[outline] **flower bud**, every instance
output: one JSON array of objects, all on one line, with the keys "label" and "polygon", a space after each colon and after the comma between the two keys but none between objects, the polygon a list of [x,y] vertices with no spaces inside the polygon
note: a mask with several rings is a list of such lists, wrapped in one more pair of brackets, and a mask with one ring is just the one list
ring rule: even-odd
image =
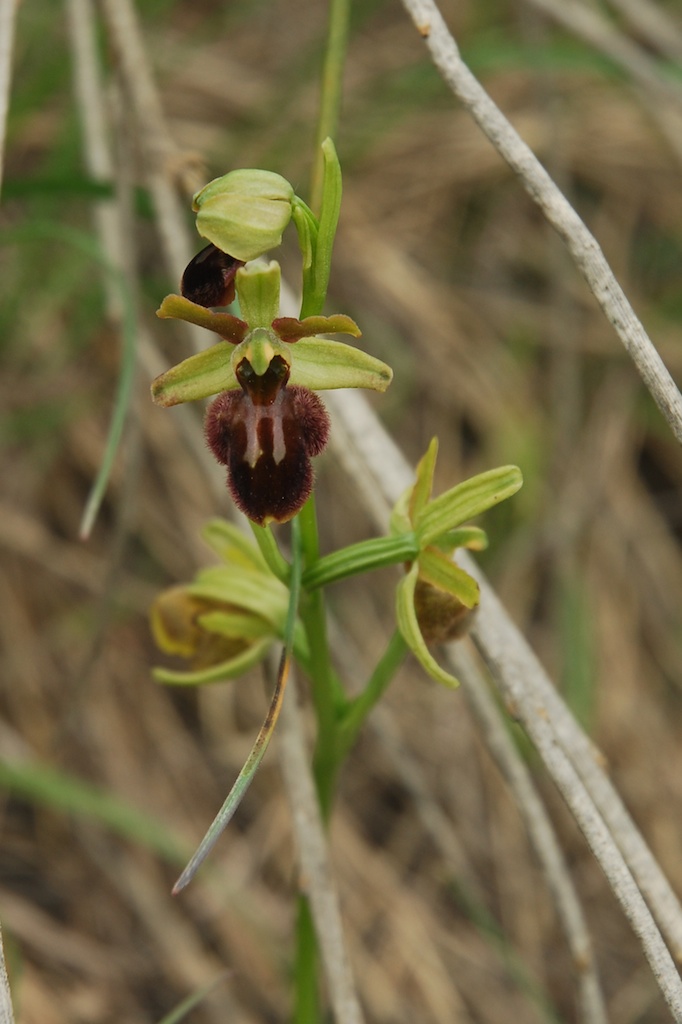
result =
[{"label": "flower bud", "polygon": [[194,196],[193,208],[197,214],[196,223],[198,232],[224,252],[243,262],[257,258],[281,243],[282,233],[291,219],[294,194],[292,186],[280,175],[265,170],[239,169],[213,180]]}]

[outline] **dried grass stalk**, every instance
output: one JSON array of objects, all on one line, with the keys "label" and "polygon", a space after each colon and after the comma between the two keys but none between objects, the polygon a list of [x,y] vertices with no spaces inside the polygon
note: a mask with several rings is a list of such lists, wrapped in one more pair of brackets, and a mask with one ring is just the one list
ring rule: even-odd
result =
[{"label": "dried grass stalk", "polygon": [[525,189],[563,240],[607,318],[612,324],[650,392],[678,441],[682,442],[682,398],[670,374],[617,281],[598,243],[527,145],[523,141],[462,60],[457,45],[433,0],[403,0],[404,5],[422,36],[437,68],[453,92],[464,105],[500,154],[518,176]]}]

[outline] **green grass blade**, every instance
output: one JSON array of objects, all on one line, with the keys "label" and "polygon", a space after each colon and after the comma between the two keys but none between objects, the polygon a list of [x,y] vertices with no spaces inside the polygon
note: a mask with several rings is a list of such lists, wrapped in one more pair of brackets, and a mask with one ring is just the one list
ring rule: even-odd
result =
[{"label": "green grass blade", "polygon": [[301,581],[302,565],[300,530],[297,518],[292,522],[292,556],[289,603],[285,633],[285,644],[280,661],[276,684],[268,711],[249,755],[222,806],[197,849],[171,891],[176,895],[187,886],[213,848],[235,813],[263,758],[277,722],[281,708],[291,661]]},{"label": "green grass blade", "polygon": [[57,811],[95,820],[122,837],[136,842],[156,852],[172,863],[182,862],[184,858],[183,845],[173,837],[162,823],[153,819],[149,814],[138,810],[103,789],[48,766],[32,762],[13,763],[0,760],[0,788]]},{"label": "green grass blade", "polygon": [[134,303],[124,274],[106,258],[99,246],[90,234],[57,222],[35,222],[20,232],[8,235],[5,239],[25,242],[49,238],[66,244],[84,253],[99,264],[114,281],[122,298],[122,347],[120,368],[113,412],[102,461],[86,503],[79,530],[80,539],[88,538],[105,494],[115,457],[120,443],[133,389],[135,366],[136,315]]}]

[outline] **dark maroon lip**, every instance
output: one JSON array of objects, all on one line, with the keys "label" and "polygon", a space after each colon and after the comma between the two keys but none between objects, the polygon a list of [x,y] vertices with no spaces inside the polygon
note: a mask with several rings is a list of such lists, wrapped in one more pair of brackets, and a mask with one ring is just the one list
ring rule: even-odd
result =
[{"label": "dark maroon lip", "polygon": [[317,395],[303,387],[290,387],[279,384],[270,402],[254,402],[247,390],[225,392],[217,397],[208,409],[205,426],[207,443],[216,457],[228,470],[228,487],[237,507],[251,520],[262,525],[271,521],[285,522],[297,514],[311,493],[313,481],[311,458],[321,453],[327,443],[330,425],[326,410]]}]

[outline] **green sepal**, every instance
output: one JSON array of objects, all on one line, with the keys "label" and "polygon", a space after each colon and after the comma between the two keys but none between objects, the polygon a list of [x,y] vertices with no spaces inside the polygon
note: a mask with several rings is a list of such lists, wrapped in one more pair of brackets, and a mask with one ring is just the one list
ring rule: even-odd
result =
[{"label": "green sepal", "polygon": [[180,295],[170,294],[165,297],[155,315],[162,319],[179,319],[196,325],[219,334],[222,339],[237,344],[243,341],[248,331],[248,323],[228,313],[222,312],[214,312]]},{"label": "green sepal", "polygon": [[201,532],[202,538],[215,554],[225,562],[243,568],[263,572],[267,572],[266,562],[257,546],[235,525],[223,519],[215,518],[205,524]]},{"label": "green sepal", "polygon": [[187,585],[186,590],[192,596],[231,605],[245,609],[261,617],[270,623],[277,634],[281,635],[284,625],[288,604],[288,590],[279,580],[269,574],[240,569],[235,566],[217,566],[202,570],[198,573],[195,581]]},{"label": "green sepal", "polygon": [[412,485],[401,494],[391,511],[389,525],[389,530],[392,535],[401,535],[413,532],[413,527],[409,515],[409,504],[412,491]]},{"label": "green sepal", "polygon": [[364,388],[384,392],[392,380],[392,370],[384,363],[361,350],[340,342],[311,337],[300,339],[292,349],[292,365],[289,383],[317,390],[345,388]]},{"label": "green sepal", "polygon": [[464,548],[475,551],[484,551],[488,546],[488,538],[486,532],[478,527],[459,527],[449,531],[435,540],[433,546],[446,553],[451,554],[457,548]]},{"label": "green sepal", "polygon": [[328,137],[321,144],[324,167],[322,197],[320,209],[318,238],[315,253],[314,275],[316,287],[322,295],[326,295],[330,273],[333,245],[339,218],[342,198],[342,176],[340,164],[333,140]]},{"label": "green sepal", "polygon": [[480,595],[478,583],[447,556],[432,548],[421,551],[418,565],[420,578],[438,589],[454,596],[467,608],[471,609],[479,605]]},{"label": "green sepal", "polygon": [[[274,638],[272,628],[269,623],[250,614],[241,614],[216,610],[202,614],[197,620],[201,627],[207,631],[231,639],[258,640],[264,637]],[[298,661],[304,666],[308,666],[310,657],[309,648],[303,625],[297,620],[294,626],[293,651]],[[278,638],[283,639],[283,629],[277,633]]]},{"label": "green sepal", "polygon": [[260,262],[238,269],[235,279],[236,290],[242,316],[252,330],[256,328],[269,328],[279,312],[281,276],[280,266],[275,260],[268,263]]},{"label": "green sepal", "polygon": [[476,516],[514,494],[522,486],[522,474],[516,466],[504,466],[482,473],[457,485],[429,503],[414,523],[422,548],[435,541],[454,527]]},{"label": "green sepal", "polygon": [[438,450],[438,440],[435,436],[431,441],[424,456],[420,460],[416,469],[416,479],[410,493],[408,509],[409,520],[413,523],[417,523],[431,496],[432,491],[435,466]]},{"label": "green sepal", "polygon": [[361,337],[361,332],[357,324],[349,316],[342,314],[338,314],[330,316],[310,316],[301,320],[291,317],[277,317],[272,322],[272,328],[283,341],[290,344],[294,343],[303,338],[321,334],[330,334],[341,333],[357,337]]},{"label": "green sepal", "polygon": [[415,589],[419,573],[419,565],[415,562],[411,569],[398,585],[396,593],[396,615],[398,628],[405,642],[427,673],[437,681],[450,688],[455,688],[459,686],[459,681],[440,666],[430,653],[421,633],[417,619],[414,602]]},{"label": "green sepal", "polygon": [[317,239],[319,225],[317,219],[309,208],[300,197],[295,196],[292,205],[292,219],[298,235],[299,245],[302,256],[302,265],[304,276],[309,273],[312,267]]},{"label": "green sepal", "polygon": [[273,642],[275,637],[270,635],[234,657],[222,663],[204,669],[192,671],[178,671],[157,667],[152,670],[152,674],[155,680],[164,684],[177,685],[200,685],[219,682],[238,677],[262,661]]},{"label": "green sepal", "polygon": [[155,404],[165,407],[169,407],[186,402],[201,399],[226,391],[236,389],[239,385],[230,361],[235,350],[225,341],[217,343],[209,348],[186,359],[172,367],[153,381],[151,387],[152,398]]},{"label": "green sepal", "polygon": [[271,624],[264,619],[247,612],[239,612],[225,611],[217,609],[200,614],[196,620],[198,625],[207,632],[232,640],[241,640],[248,642],[261,639],[266,636],[273,637],[273,630]]}]

